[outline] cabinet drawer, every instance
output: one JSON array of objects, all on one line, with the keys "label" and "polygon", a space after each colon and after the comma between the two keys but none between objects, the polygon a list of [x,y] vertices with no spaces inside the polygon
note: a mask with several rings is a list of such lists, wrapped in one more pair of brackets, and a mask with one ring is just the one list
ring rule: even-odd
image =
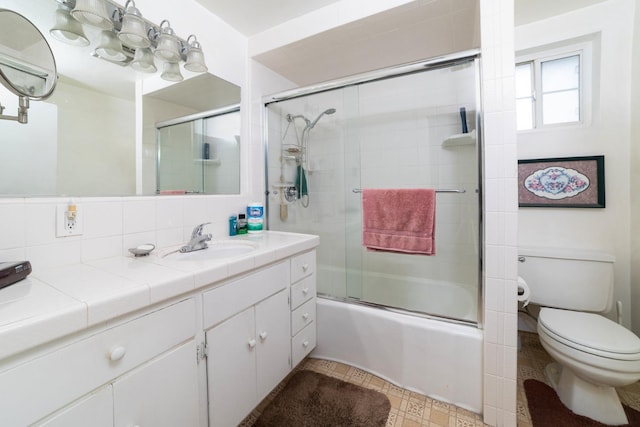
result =
[{"label": "cabinet drawer", "polygon": [[315,250],[293,257],[291,260],[291,283],[294,283],[305,277],[315,273],[316,267],[316,254]]},{"label": "cabinet drawer", "polygon": [[205,330],[246,309],[289,286],[289,262],[285,261],[249,275],[222,285],[203,294],[204,313],[203,320]]},{"label": "cabinet drawer", "polygon": [[315,321],[316,313],[316,298],[311,299],[296,309],[291,313],[291,335],[294,336],[302,329],[306,326]]},{"label": "cabinet drawer", "polygon": [[316,296],[316,278],[315,274],[314,274],[291,286],[291,310],[295,309],[305,302],[311,298]]},{"label": "cabinet drawer", "polygon": [[13,426],[27,425],[36,421],[148,360],[193,337],[195,332],[195,304],[192,298],[140,317],[121,325],[105,330],[18,366],[0,374],[0,411],[4,425]]},{"label": "cabinet drawer", "polygon": [[316,345],[316,323],[314,321],[295,336],[292,339],[292,368],[299,364],[302,359],[311,352]]}]

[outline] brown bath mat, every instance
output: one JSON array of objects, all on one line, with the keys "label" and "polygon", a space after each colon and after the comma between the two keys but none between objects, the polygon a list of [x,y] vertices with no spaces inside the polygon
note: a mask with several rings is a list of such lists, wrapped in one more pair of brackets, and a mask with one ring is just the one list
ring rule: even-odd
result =
[{"label": "brown bath mat", "polygon": [[[547,427],[551,426],[566,427],[605,427],[606,425],[591,419],[587,417],[575,414],[563,405],[556,393],[551,387],[537,380],[529,379],[524,381],[524,386],[529,409],[534,427]],[[629,422],[628,426],[636,427],[640,427],[640,412],[637,411],[623,404],[623,406]]]},{"label": "brown bath mat", "polygon": [[341,426],[366,427],[385,426],[391,406],[388,398],[382,393],[307,370],[302,370],[293,375],[285,387],[264,410],[259,418],[253,425],[257,427],[298,427]]}]

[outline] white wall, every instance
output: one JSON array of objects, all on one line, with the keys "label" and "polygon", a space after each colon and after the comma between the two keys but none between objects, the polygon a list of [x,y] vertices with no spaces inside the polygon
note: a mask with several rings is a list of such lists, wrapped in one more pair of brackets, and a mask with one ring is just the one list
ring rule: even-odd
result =
[{"label": "white wall", "polygon": [[484,422],[496,426],[516,426],[517,332],[517,303],[516,299],[518,214],[517,209],[517,161],[515,130],[515,101],[513,32],[514,0],[481,0],[482,80],[484,139],[484,230],[485,234],[484,257],[484,373]]},{"label": "white wall", "polygon": [[594,106],[591,122],[581,126],[565,126],[555,130],[518,132],[518,155],[519,159],[605,154],[606,209],[568,209],[520,208],[518,237],[520,246],[546,246],[595,249],[611,253],[616,257],[614,300],[623,302],[623,325],[631,326],[630,271],[630,205],[629,196],[631,188],[629,155],[631,142],[630,131],[631,47],[635,2],[631,0],[610,0],[595,5],[515,28],[516,51],[532,48],[592,34],[599,34],[600,49],[594,49],[594,64],[595,68],[593,90]]},{"label": "white wall", "polygon": [[[640,58],[640,7],[636,7],[633,40],[631,96],[631,149],[630,153],[631,171],[630,182],[635,183],[640,182]],[[640,193],[633,184],[630,191],[631,205],[631,226],[630,230],[631,242],[631,300],[637,303],[640,299]],[[640,309],[633,304],[631,308],[632,328],[637,334],[640,329]]]}]

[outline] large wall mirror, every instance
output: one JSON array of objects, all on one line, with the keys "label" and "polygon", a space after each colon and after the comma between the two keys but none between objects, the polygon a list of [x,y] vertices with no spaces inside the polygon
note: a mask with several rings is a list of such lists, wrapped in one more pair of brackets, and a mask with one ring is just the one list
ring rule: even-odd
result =
[{"label": "large wall mirror", "polygon": [[[47,39],[55,56],[59,77],[54,93],[47,100],[31,103],[28,125],[0,120],[0,156],[3,160],[3,166],[0,170],[0,196],[117,196],[141,194],[150,195],[157,193],[157,166],[156,123],[240,104],[240,87],[209,73],[199,74],[184,72],[185,81],[161,87],[142,96],[142,123],[136,123],[136,79],[147,78],[146,74],[96,58],[91,55],[100,37],[100,31],[83,26],[90,43],[87,47],[70,46],[51,37],[49,31],[56,23],[56,11],[60,6],[56,0],[4,0],[1,7],[20,13],[31,21]],[[18,99],[0,85],[0,100],[7,111],[17,110]],[[136,141],[136,128],[142,128],[142,141]],[[5,37],[16,37],[0,30],[0,44]],[[216,188],[204,189],[206,194],[216,194]],[[142,185],[136,186],[136,176],[141,176]],[[238,164],[234,180],[240,181]],[[143,148],[136,150],[136,144]]]}]

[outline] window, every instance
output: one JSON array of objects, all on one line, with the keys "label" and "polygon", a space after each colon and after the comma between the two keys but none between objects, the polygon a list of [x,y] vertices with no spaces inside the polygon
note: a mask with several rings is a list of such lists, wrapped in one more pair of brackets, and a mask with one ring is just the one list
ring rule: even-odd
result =
[{"label": "window", "polygon": [[576,124],[583,123],[586,111],[586,77],[589,73],[585,69],[585,64],[590,55],[589,44],[584,43],[580,46],[572,46],[561,51],[548,51],[525,57],[520,57],[515,69],[517,130],[538,129],[560,124]]}]

